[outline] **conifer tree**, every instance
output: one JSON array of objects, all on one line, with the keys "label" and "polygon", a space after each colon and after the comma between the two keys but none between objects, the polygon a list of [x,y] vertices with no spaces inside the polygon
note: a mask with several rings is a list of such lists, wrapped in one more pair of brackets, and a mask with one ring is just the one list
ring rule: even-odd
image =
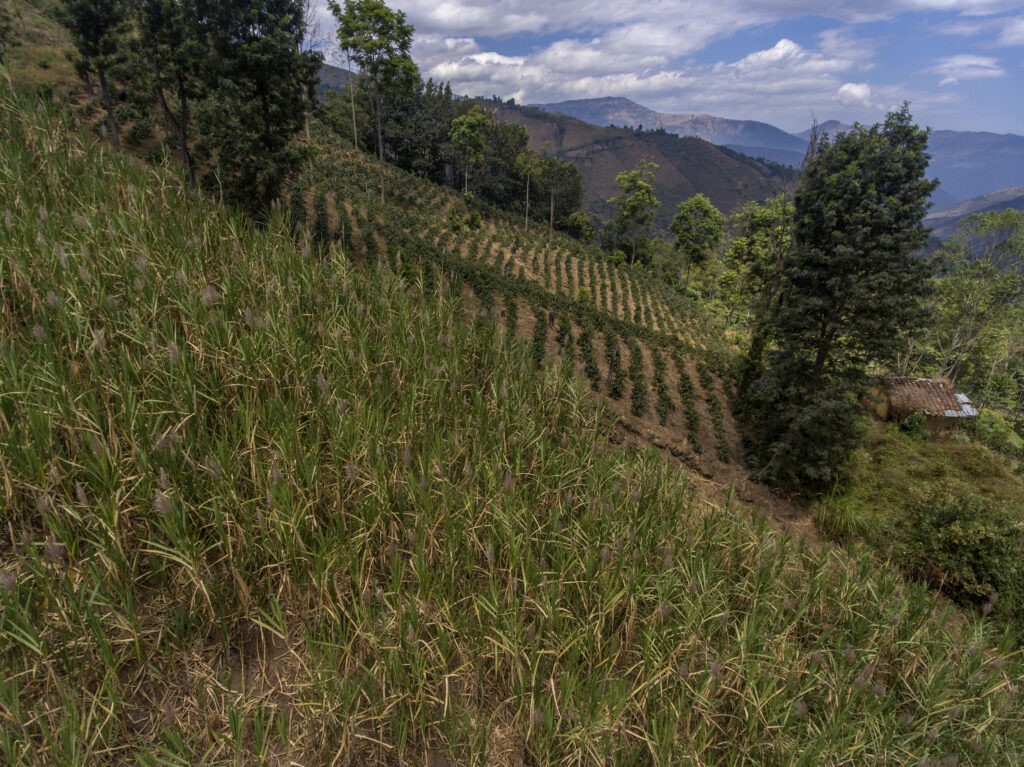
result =
[{"label": "conifer tree", "polygon": [[920,330],[926,318],[924,299],[929,289],[930,263],[917,254],[928,238],[923,221],[935,183],[926,179],[928,132],[915,126],[906,105],[872,128],[860,126],[831,140],[821,137],[805,169],[795,199],[794,245],[781,265],[781,287],[764,326],[770,343],[767,365],[744,393],[742,408],[755,440],[755,456],[766,479],[804,490],[822,489],[834,482],[845,455],[857,440],[858,398],[870,382],[870,375],[893,361],[906,334]]},{"label": "conifer tree", "polygon": [[298,166],[302,153],[293,138],[304,126],[322,60],[320,54],[300,50],[305,32],[304,4],[299,0],[196,0],[200,39],[205,47],[202,75],[206,96],[195,112],[205,150],[213,154],[213,164],[204,182],[210,187],[222,190],[226,199],[262,217],[279,194],[286,177]]},{"label": "conifer tree", "polygon": [[69,31],[80,58],[75,67],[85,74],[95,73],[99,83],[101,100],[107,116],[107,123],[112,145],[119,151],[121,147],[119,129],[115,115],[113,90],[109,77],[110,71],[125,55],[125,43],[129,29],[127,7],[124,0],[61,0],[58,12],[59,19]]}]

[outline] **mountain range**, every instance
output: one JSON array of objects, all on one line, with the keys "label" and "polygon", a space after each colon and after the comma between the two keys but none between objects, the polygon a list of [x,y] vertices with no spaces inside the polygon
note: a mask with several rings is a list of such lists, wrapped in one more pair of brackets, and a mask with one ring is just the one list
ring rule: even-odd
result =
[{"label": "mountain range", "polygon": [[[540,109],[560,113],[597,125],[615,125],[665,131],[683,136],[694,136],[750,156],[798,167],[807,149],[810,130],[795,135],[759,121],[730,119],[700,114],[673,114],[657,112],[625,98],[599,98],[538,105]],[[934,198],[937,208],[1019,185],[1024,181],[1024,136],[973,131],[934,130],[931,135],[929,150],[932,158],[928,173],[930,177],[940,179],[941,186]],[[836,121],[827,121],[818,126],[818,131],[833,135],[851,127]]]},{"label": "mountain range", "polygon": [[722,212],[729,212],[745,202],[761,200],[781,192],[796,176],[791,168],[762,161],[696,137],[682,137],[666,131],[642,131],[618,127],[602,127],[565,115],[534,108],[489,101],[482,103],[500,120],[523,124],[529,132],[531,147],[572,162],[581,170],[589,210],[606,219],[615,209],[607,200],[620,193],[614,179],[619,172],[636,167],[643,160],[658,164],[653,181],[655,195],[663,202],[656,214],[655,225],[662,230],[667,229],[675,212],[677,202],[703,192]]}]

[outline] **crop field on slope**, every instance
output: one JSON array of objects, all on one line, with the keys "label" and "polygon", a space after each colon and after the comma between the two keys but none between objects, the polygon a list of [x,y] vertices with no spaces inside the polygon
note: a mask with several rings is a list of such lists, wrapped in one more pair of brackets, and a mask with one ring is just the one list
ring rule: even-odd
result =
[{"label": "crop field on slope", "polygon": [[615,451],[579,384],[556,366],[538,369],[530,347],[507,334],[491,312],[467,316],[458,274],[438,265],[371,258],[356,266],[337,248],[322,252],[278,219],[261,231],[183,191],[173,177],[95,147],[44,106],[4,93],[0,105],[0,749],[3,764],[260,764],[1007,765],[1024,758],[1019,656],[983,622],[971,622],[867,556],[814,552],[727,509],[711,509],[657,454]]},{"label": "crop field on slope", "polygon": [[315,170],[292,191],[293,218],[307,223],[322,247],[337,241],[360,259],[385,258],[396,268],[403,259],[439,265],[458,277],[476,301],[476,310],[499,315],[507,328],[530,341],[536,363],[559,361],[587,380],[626,429],[661,447],[703,473],[730,474],[745,480],[739,436],[728,407],[727,371],[731,354],[725,332],[698,308],[639,270],[612,266],[597,249],[561,235],[550,239],[543,228],[524,233],[522,223],[493,212],[472,226],[463,222],[473,217],[459,195],[394,168],[389,171],[389,204],[382,206],[377,195],[377,168],[361,154],[339,149],[322,136]]}]

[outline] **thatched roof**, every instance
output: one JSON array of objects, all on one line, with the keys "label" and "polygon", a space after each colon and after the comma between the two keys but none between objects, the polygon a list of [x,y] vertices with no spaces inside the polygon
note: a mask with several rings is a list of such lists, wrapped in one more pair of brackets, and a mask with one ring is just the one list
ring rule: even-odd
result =
[{"label": "thatched roof", "polygon": [[908,414],[919,411],[928,416],[954,418],[978,416],[978,412],[966,395],[957,392],[950,383],[943,380],[902,378],[892,381],[889,394],[892,412],[903,414]]}]

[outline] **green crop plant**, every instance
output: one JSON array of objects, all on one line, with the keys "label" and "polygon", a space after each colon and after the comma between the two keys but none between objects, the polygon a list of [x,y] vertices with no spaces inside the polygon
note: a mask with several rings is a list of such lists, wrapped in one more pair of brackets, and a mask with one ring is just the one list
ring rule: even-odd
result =
[{"label": "green crop plant", "polygon": [[643,415],[647,411],[648,397],[648,391],[642,350],[635,338],[630,338],[628,342],[630,354],[628,373],[631,384],[631,413],[638,417]]},{"label": "green crop plant", "polygon": [[728,442],[724,416],[724,410],[720,397],[713,391],[707,391],[706,397],[716,437],[716,452],[721,462],[729,462],[732,457],[732,452]]},{"label": "green crop plant", "polygon": [[547,335],[548,330],[547,321],[547,313],[541,308],[535,309],[535,321],[533,331],[531,347],[531,354],[534,365],[538,368],[543,366],[546,351]]},{"label": "green crop plant", "polygon": [[593,341],[593,326],[589,321],[584,321],[580,329],[577,340],[584,367],[584,372],[594,390],[599,390],[601,376],[596,357]]},{"label": "green crop plant", "polygon": [[604,334],[605,338],[605,345],[606,361],[609,369],[607,391],[609,396],[613,399],[620,399],[625,391],[625,374],[622,366],[621,351],[614,333],[606,329]]},{"label": "green crop plant", "polygon": [[659,417],[659,422],[663,427],[667,422],[669,414],[675,410],[675,406],[671,398],[665,378],[666,372],[666,364],[662,351],[656,347],[652,347],[651,352],[654,371],[654,385],[656,397],[655,410]]},{"label": "green crop plant", "polygon": [[688,441],[695,453],[702,453],[700,438],[700,419],[696,404],[696,394],[694,385],[680,353],[676,350],[673,357],[678,376],[678,384],[680,400],[684,413]]}]

